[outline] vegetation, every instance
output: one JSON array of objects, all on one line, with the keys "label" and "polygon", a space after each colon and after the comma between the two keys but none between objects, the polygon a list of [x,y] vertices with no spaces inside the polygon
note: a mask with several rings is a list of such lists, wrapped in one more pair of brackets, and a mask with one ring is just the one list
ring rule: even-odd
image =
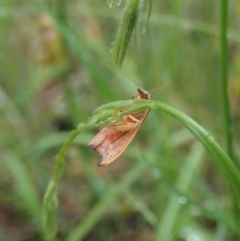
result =
[{"label": "vegetation", "polygon": [[[220,3],[213,1],[139,1],[135,0],[123,1],[116,0],[100,1],[30,1],[4,0],[0,7],[1,31],[0,113],[2,166],[0,170],[0,228],[0,239],[10,241],[65,240],[69,241],[90,240],[200,240],[208,241],[237,240],[240,236],[240,174],[239,170],[240,158],[240,110],[239,34],[240,6],[237,2],[229,4],[224,0]],[[100,157],[86,146],[97,131],[92,129],[109,123],[109,119],[123,109],[122,115],[147,108],[152,109],[133,141],[121,157],[107,167],[96,167]],[[129,76],[146,90],[151,90],[152,100],[129,100],[137,91],[138,86],[124,75]],[[118,70],[113,72],[108,66]]]}]

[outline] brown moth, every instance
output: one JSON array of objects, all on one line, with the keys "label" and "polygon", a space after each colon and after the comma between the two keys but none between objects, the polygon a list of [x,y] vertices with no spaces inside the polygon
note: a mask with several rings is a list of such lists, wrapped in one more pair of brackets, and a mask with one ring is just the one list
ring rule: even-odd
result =
[{"label": "brown moth", "polygon": [[[109,164],[118,158],[125,150],[133,139],[148,114],[150,109],[137,112],[123,116],[123,119],[121,123],[117,123],[117,119],[113,120],[111,124],[107,126],[102,128],[100,131],[92,140],[88,145],[91,148],[95,150],[98,154],[102,156],[102,160],[98,162],[97,166],[104,166]],[[138,94],[132,97],[132,99],[151,99],[150,93],[141,88],[138,88]]]}]

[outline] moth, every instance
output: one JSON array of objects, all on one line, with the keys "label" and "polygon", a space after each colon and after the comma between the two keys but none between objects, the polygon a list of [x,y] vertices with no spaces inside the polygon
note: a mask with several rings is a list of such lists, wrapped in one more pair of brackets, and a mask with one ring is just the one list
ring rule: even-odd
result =
[{"label": "moth", "polygon": [[[125,150],[131,142],[135,136],[143,122],[149,113],[150,109],[145,110],[136,112],[123,116],[123,120],[119,123],[117,118],[113,120],[111,124],[107,126],[102,128],[99,132],[91,141],[88,146],[97,152],[98,154],[102,156],[102,160],[97,163],[98,166],[105,166],[111,163],[119,157]],[[151,94],[142,88],[138,88],[138,94],[132,97],[132,99],[151,99]]]}]

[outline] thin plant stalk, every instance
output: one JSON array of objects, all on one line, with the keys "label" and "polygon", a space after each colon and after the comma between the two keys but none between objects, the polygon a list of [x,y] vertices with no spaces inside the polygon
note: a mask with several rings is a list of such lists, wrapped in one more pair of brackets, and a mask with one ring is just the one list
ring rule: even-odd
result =
[{"label": "thin plant stalk", "polygon": [[228,19],[228,0],[221,0],[221,23],[220,32],[221,54],[221,79],[222,87],[223,109],[223,116],[225,123],[225,133],[226,145],[228,154],[232,160],[234,160],[233,156],[232,137],[232,129],[231,116],[229,104],[228,91],[228,74],[227,55],[228,43],[227,39]]}]

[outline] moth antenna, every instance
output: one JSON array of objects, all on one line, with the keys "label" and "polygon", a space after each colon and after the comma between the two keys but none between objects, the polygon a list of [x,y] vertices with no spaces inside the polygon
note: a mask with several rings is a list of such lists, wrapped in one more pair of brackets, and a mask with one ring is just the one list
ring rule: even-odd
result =
[{"label": "moth antenna", "polygon": [[[127,75],[123,73],[121,73],[121,74],[130,80],[139,87],[141,86],[134,80]],[[119,71],[111,67],[106,65],[106,67],[113,71],[115,71],[115,72],[119,73]]]},{"label": "moth antenna", "polygon": [[158,86],[154,88],[147,92],[151,93],[161,88],[160,83]]},{"label": "moth antenna", "polygon": [[[121,74],[130,80],[135,84],[139,87],[137,88],[141,88],[141,86],[133,79],[127,75],[123,73],[121,73],[116,69],[113,68],[109,66],[104,64],[106,67],[113,71]],[[151,93],[158,89],[160,89],[161,86],[160,85],[155,88],[147,92]]]}]

